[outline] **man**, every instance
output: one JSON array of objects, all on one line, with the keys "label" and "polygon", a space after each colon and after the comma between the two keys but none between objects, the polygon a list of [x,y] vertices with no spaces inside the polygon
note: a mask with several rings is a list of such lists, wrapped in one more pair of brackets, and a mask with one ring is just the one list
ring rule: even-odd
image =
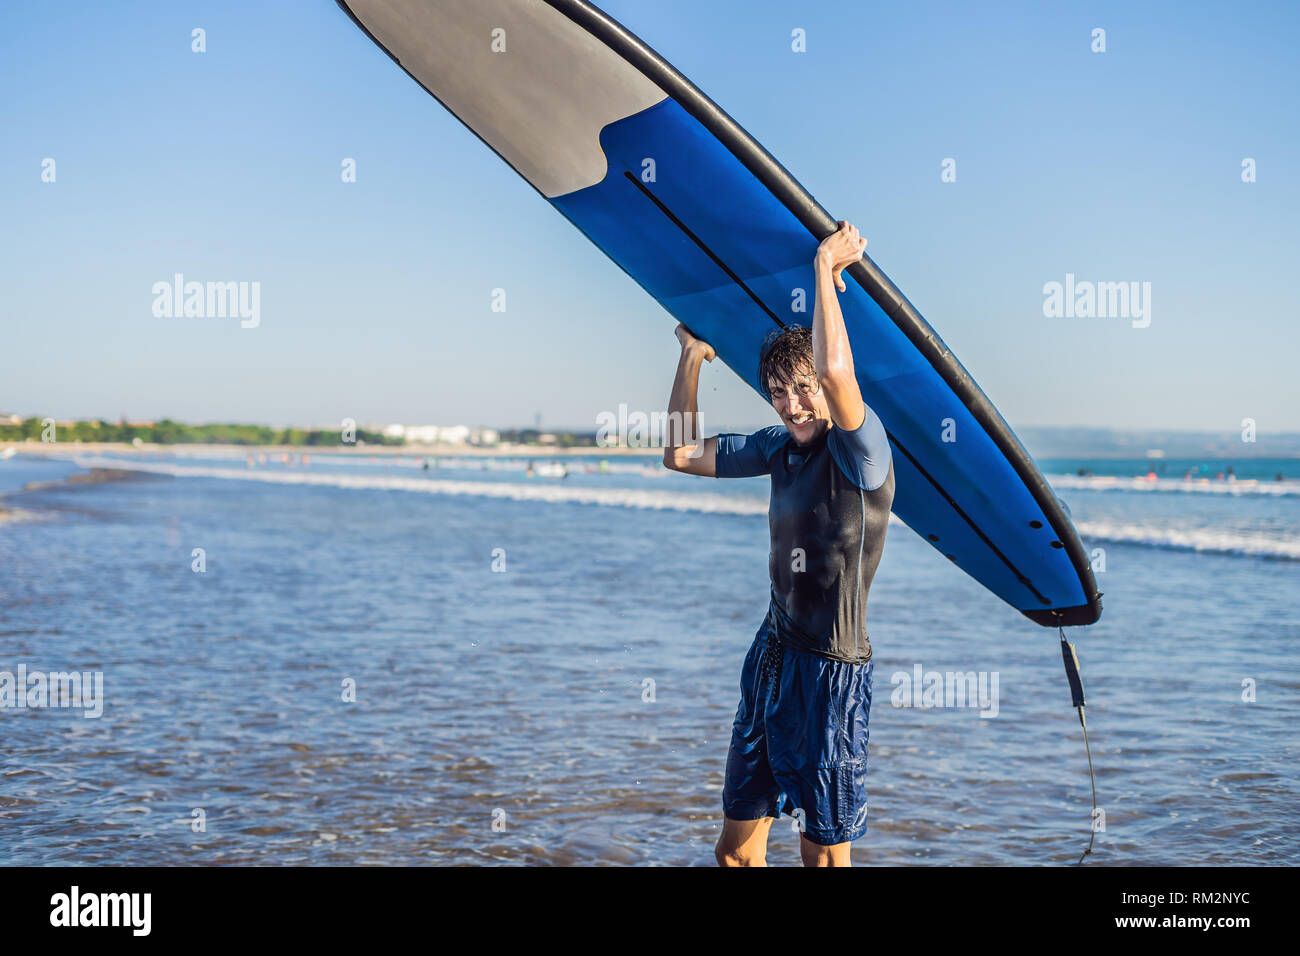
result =
[{"label": "man", "polygon": [[[804,865],[849,865],[851,842],[865,833],[867,813],[865,780],[872,665],[865,619],[868,590],[882,552],[895,487],[890,446],[883,425],[862,399],[836,290],[846,291],[840,271],[861,258],[866,245],[854,226],[841,221],[839,230],[820,244],[814,262],[816,288],[813,328],[787,327],[768,341],[760,357],[759,380],[783,424],[747,435],[722,434],[693,445],[685,435],[670,439],[664,455],[665,466],[685,473],[718,477],[771,476],[770,525],[771,604],[742,668],[741,699],[734,722],[723,795],[724,822],[715,857],[724,866],[763,866],[770,825],[783,809],[798,819]],[[669,405],[670,420],[697,421],[697,387],[701,363],[714,359],[714,349],[680,324],[675,331],[683,346]]]}]

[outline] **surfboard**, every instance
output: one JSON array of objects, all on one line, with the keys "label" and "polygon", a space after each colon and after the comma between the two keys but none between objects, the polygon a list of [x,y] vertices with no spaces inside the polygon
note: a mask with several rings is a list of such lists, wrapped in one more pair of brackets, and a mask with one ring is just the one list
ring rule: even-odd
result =
[{"label": "surfboard", "polygon": [[[630,31],[586,0],[336,0],[353,21],[408,74],[495,152],[676,319],[713,345],[720,360],[758,392],[758,353],[768,332],[784,325],[811,325],[812,259],[820,240],[836,230],[836,221],[779,163],[723,110]],[[1101,604],[1089,557],[1065,507],[1007,423],[940,337],[869,256],[845,270],[848,291],[839,297],[864,398],[885,424],[894,454],[896,515],[947,559],[1031,620],[1046,626],[1091,624],[1100,618]]]}]

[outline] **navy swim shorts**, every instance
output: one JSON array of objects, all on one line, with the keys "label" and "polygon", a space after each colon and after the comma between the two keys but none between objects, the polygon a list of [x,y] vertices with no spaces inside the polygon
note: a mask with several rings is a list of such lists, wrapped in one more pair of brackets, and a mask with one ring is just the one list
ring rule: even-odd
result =
[{"label": "navy swim shorts", "polygon": [[798,819],[802,833],[810,842],[828,846],[857,839],[867,831],[866,775],[873,660],[863,664],[837,661],[794,648],[779,641],[764,621],[743,663],[741,682],[741,699],[734,722],[723,791],[723,813],[732,820],[753,820],[786,812]]}]

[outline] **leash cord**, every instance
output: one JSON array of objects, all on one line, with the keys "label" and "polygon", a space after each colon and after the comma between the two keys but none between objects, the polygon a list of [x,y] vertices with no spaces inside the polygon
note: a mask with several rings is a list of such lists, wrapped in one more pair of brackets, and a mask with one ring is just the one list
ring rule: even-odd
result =
[{"label": "leash cord", "polygon": [[1072,694],[1072,704],[1077,708],[1082,729],[1087,756],[1091,788],[1093,813],[1089,843],[1075,865],[1079,865],[1092,851],[1096,833],[1097,805],[1095,775],[1085,717],[1085,701],[1081,678],[1078,671],[1078,662],[1074,647],[1067,641],[1063,627],[1059,627],[1063,660]]}]

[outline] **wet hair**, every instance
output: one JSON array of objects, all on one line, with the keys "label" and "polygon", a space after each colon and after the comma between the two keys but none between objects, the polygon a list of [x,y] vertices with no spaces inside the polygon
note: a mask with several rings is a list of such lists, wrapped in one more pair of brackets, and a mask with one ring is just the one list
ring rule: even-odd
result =
[{"label": "wet hair", "polygon": [[758,371],[758,382],[763,395],[770,402],[772,398],[769,389],[769,381],[773,380],[790,385],[801,375],[816,375],[815,362],[812,342],[812,329],[800,326],[787,326],[768,335],[761,350]]}]

